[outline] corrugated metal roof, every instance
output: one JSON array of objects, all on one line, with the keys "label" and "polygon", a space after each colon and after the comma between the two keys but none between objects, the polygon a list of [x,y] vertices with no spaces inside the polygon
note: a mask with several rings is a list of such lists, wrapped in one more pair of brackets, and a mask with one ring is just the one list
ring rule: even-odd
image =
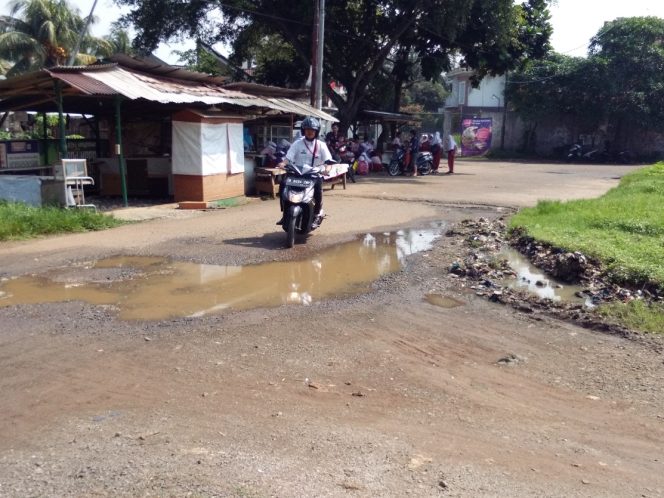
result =
[{"label": "corrugated metal roof", "polygon": [[118,93],[112,88],[102,82],[95,79],[91,78],[86,74],[80,73],[68,73],[51,72],[49,71],[54,78],[58,79],[83,92],[90,95],[114,95]]},{"label": "corrugated metal roof", "polygon": [[225,89],[218,86],[171,79],[157,78],[146,74],[129,71],[119,67],[116,67],[103,72],[85,73],[88,77],[103,83],[131,100],[141,98],[162,103],[203,103],[211,105],[216,104],[228,104],[246,107],[263,107],[287,113],[292,113],[302,115],[312,115],[324,120],[334,122],[339,121],[332,116],[303,103],[289,99],[267,98],[245,94],[241,92]]},{"label": "corrugated metal roof", "polygon": [[[0,82],[0,91],[14,96],[34,94],[36,90],[35,84],[48,84],[51,78],[58,79],[85,95],[121,95],[130,100],[143,99],[164,104],[189,104],[200,103],[208,105],[226,104],[250,108],[259,108],[305,116],[311,115],[330,122],[339,120],[302,102],[284,98],[269,98],[223,88],[217,81],[201,81],[205,75],[197,74],[183,79],[174,77],[174,73],[186,73],[185,70],[159,65],[155,68],[149,68],[156,73],[149,73],[113,64],[98,64],[82,67],[58,67],[30,74],[22,78]],[[168,69],[172,70],[168,75],[162,74]]]},{"label": "corrugated metal roof", "polygon": [[339,120],[333,116],[315,108],[305,103],[289,99],[271,98],[267,99],[270,103],[275,104],[282,110],[285,112],[297,114],[305,116],[311,115],[323,120],[333,122],[338,122]]}]

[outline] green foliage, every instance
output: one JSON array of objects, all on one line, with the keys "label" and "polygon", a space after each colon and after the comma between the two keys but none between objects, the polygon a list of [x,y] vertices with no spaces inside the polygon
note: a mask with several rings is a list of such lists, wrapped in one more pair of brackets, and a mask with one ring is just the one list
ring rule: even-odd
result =
[{"label": "green foliage", "polygon": [[108,57],[114,54],[118,54],[135,55],[135,51],[132,46],[131,37],[127,31],[114,24],[111,30],[111,33],[103,38],[104,43],[99,45],[98,53],[103,56]]},{"label": "green foliage", "polygon": [[184,51],[173,51],[179,57],[179,61],[185,64],[185,67],[189,70],[203,73],[214,76],[227,76],[230,74],[227,68],[221,64],[219,60],[212,54],[199,45],[198,47]]},{"label": "green foliage", "polygon": [[632,133],[648,130],[664,131],[664,84],[661,77],[664,66],[664,19],[652,17],[621,18],[606,24],[591,41],[588,58],[575,58],[553,53],[541,61],[530,62],[519,73],[512,75],[506,98],[525,121],[535,123],[545,120],[565,120],[574,125],[579,132],[594,132],[601,124],[608,123],[609,135],[613,142],[623,142]]},{"label": "green foliage", "polygon": [[[327,84],[323,85],[328,96],[338,108],[343,128],[352,122],[359,111],[369,105],[372,87],[385,89],[384,83],[372,85],[378,79],[390,79],[395,86],[396,105],[401,94],[401,85],[406,82],[414,59],[426,80],[436,80],[451,64],[452,57],[460,54],[465,65],[478,68],[481,74],[491,71],[500,72],[520,64],[523,57],[536,55],[549,42],[547,0],[529,0],[516,6],[512,0],[398,0],[387,2],[371,0],[329,0],[326,4],[325,26],[324,73],[329,80],[340,83],[347,91],[343,96],[334,92]],[[307,0],[290,1],[258,0],[250,2],[243,0],[183,2],[176,0],[119,0],[120,4],[133,8],[124,20],[137,28],[136,44],[143,50],[151,50],[160,42],[186,35],[199,38],[210,44],[222,41],[232,45],[234,59],[260,61],[257,73],[268,83],[280,74],[303,75],[311,60],[314,2]],[[261,40],[280,41],[292,51],[277,59],[286,62],[274,68],[275,55],[267,55],[274,44],[260,44]],[[219,22],[219,12],[224,22]]]},{"label": "green foliage", "polygon": [[55,207],[44,207],[40,208],[29,206],[23,203],[0,201],[0,240],[6,240],[23,239],[66,232],[79,232],[101,230],[117,226],[124,222],[111,217],[88,210],[80,209],[67,210]]},{"label": "green foliage", "polygon": [[255,80],[260,83],[291,88],[301,88],[307,80],[309,73],[309,66],[300,58],[290,44],[279,35],[268,35],[260,39],[254,49],[256,63]]},{"label": "green foliage", "polygon": [[[9,77],[46,67],[66,64],[69,55],[75,48],[78,35],[85,23],[78,13],[78,9],[74,7],[66,0],[11,0],[10,5],[10,15],[0,18],[0,57],[14,62],[6,74]],[[77,58],[78,63],[92,62],[95,58],[94,54],[105,42],[87,35],[82,41]]]},{"label": "green foliage", "polygon": [[511,229],[522,228],[529,235],[546,243],[572,251],[580,251],[603,262],[612,278],[619,282],[627,282],[637,285],[649,284],[664,288],[664,201],[664,162],[636,171],[624,177],[618,186],[597,199],[565,202],[555,201],[540,201],[535,207],[522,210],[509,221]]},{"label": "green foliage", "polygon": [[597,313],[605,318],[612,320],[630,329],[647,333],[664,334],[664,304],[660,303],[646,303],[640,300],[636,300],[626,303],[612,303],[600,306],[597,310]]}]

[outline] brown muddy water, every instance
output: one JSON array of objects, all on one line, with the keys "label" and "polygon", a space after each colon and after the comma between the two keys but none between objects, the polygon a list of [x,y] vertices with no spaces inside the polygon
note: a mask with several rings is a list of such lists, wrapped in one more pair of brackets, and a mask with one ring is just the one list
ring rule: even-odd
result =
[{"label": "brown muddy water", "polygon": [[510,266],[517,274],[516,279],[505,283],[508,287],[525,290],[535,295],[541,299],[549,299],[553,301],[563,301],[590,305],[585,300],[576,296],[576,293],[582,290],[582,287],[575,285],[567,285],[557,281],[544,273],[529,262],[529,260],[516,250],[509,248],[503,248],[500,252],[500,257],[505,258]]},{"label": "brown muddy water", "polygon": [[120,318],[128,320],[154,320],[186,316],[195,317],[230,309],[246,309],[278,306],[284,304],[309,305],[324,298],[349,296],[367,292],[372,282],[381,276],[399,270],[405,257],[431,248],[434,240],[441,236],[445,223],[436,223],[427,228],[368,234],[354,241],[332,247],[304,260],[241,266],[222,266],[173,261],[165,258],[129,256],[114,257],[58,269],[44,274],[25,276],[6,280],[0,284],[0,306],[81,300],[96,305],[111,305],[117,308]]}]

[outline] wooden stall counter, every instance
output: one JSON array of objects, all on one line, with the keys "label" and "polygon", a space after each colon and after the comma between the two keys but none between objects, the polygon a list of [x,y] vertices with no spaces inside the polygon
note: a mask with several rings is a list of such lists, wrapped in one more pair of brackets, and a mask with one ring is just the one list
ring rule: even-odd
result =
[{"label": "wooden stall counter", "polygon": [[255,185],[256,191],[259,196],[263,193],[270,195],[271,198],[275,198],[278,190],[282,175],[285,175],[285,170],[280,168],[257,167],[255,170]]}]

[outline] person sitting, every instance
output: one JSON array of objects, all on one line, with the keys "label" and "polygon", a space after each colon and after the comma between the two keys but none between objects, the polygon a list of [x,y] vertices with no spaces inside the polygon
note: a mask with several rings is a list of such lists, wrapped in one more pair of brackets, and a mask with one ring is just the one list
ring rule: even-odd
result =
[{"label": "person sitting", "polygon": [[335,160],[340,161],[339,150],[343,145],[344,142],[343,137],[339,130],[339,125],[333,122],[331,131],[326,134],[325,139],[326,144],[330,152]]},{"label": "person sitting", "polygon": [[420,140],[419,147],[419,151],[430,151],[431,149],[431,145],[428,134],[423,134]]},{"label": "person sitting", "polygon": [[270,140],[260,152],[263,157],[262,160],[262,166],[270,168],[275,167],[279,162],[276,156],[277,150],[277,145]]},{"label": "person sitting", "polygon": [[391,143],[393,150],[397,150],[402,147],[401,136],[401,131],[397,131]]}]

